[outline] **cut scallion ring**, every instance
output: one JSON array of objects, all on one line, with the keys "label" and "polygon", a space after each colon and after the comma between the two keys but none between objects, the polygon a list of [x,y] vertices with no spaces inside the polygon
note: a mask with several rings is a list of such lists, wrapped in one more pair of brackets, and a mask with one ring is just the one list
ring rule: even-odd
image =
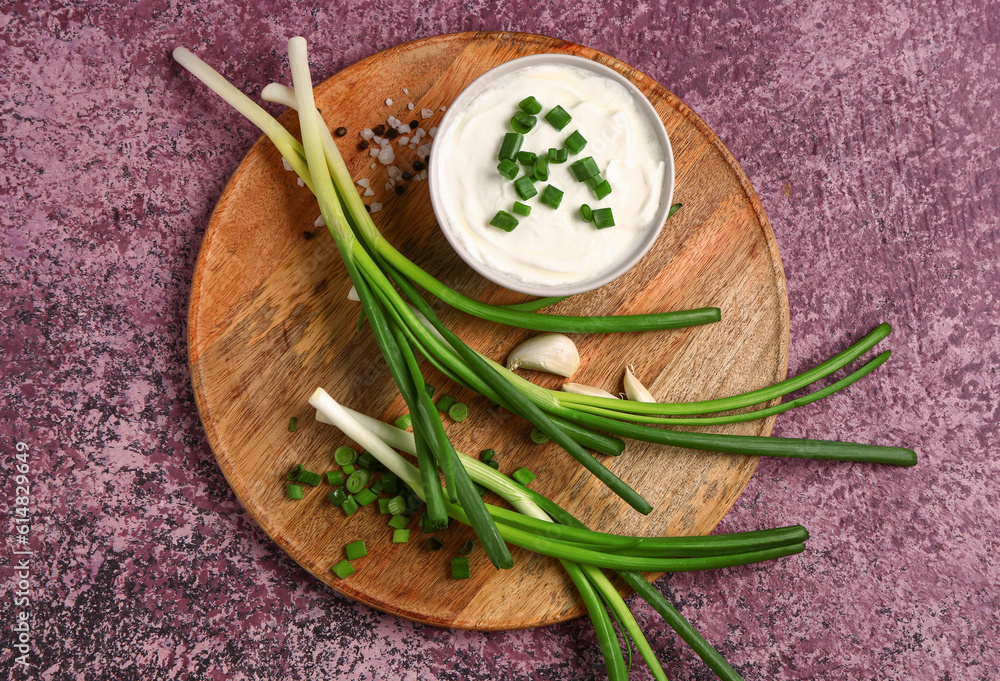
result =
[{"label": "cut scallion ring", "polygon": [[490,222],[491,225],[500,229],[506,232],[511,232],[519,225],[517,218],[505,211],[501,210],[500,209]]},{"label": "cut scallion ring", "polygon": [[582,219],[586,222],[591,222],[592,218],[592,210],[590,206],[586,204],[582,204],[580,207],[580,215]]},{"label": "cut scallion ring", "polygon": [[345,484],[348,492],[352,494],[356,494],[366,487],[371,478],[371,472],[365,469],[359,469],[350,474]]},{"label": "cut scallion ring", "polygon": [[536,181],[546,181],[548,178],[548,160],[546,156],[539,156],[536,160],[533,166],[533,174]]},{"label": "cut scallion ring", "polygon": [[529,96],[519,102],[519,108],[524,112],[533,116],[539,114],[542,109],[542,105],[538,102],[534,96]]},{"label": "cut scallion ring", "polygon": [[615,225],[612,209],[608,207],[593,210],[593,222],[596,228],[601,229],[607,228]]},{"label": "cut scallion ring", "polygon": [[540,202],[554,209],[558,208],[562,200],[564,193],[563,191],[551,185],[547,185],[544,189],[540,197]]},{"label": "cut scallion ring", "polygon": [[356,461],[358,455],[357,451],[350,447],[346,446],[340,446],[335,450],[334,459],[337,464],[341,466],[352,464]]},{"label": "cut scallion ring", "polygon": [[564,147],[574,154],[578,154],[587,145],[587,141],[578,130],[570,134],[564,142]]},{"label": "cut scallion ring", "polygon": [[520,200],[524,201],[530,199],[538,193],[536,188],[534,186],[532,176],[524,175],[513,182],[515,192]]},{"label": "cut scallion ring", "polygon": [[451,419],[457,422],[463,421],[467,418],[469,413],[467,405],[457,402],[448,409],[448,414]]},{"label": "cut scallion ring", "polygon": [[498,156],[498,160],[508,159],[512,161],[516,159],[517,155],[521,148],[524,138],[522,134],[514,132],[505,134],[502,142]]},{"label": "cut scallion ring", "polygon": [[303,489],[301,485],[293,483],[286,483],[286,494],[289,499],[300,500],[304,498]]},{"label": "cut scallion ring", "polygon": [[515,161],[508,159],[501,159],[497,166],[497,170],[499,174],[509,180],[513,180],[517,175],[519,171],[519,166]]},{"label": "cut scallion ring", "polygon": [[471,574],[470,566],[468,557],[464,556],[459,556],[452,559],[451,566],[452,577],[455,579],[466,579],[470,578]]},{"label": "cut scallion ring", "polygon": [[600,172],[598,165],[592,156],[589,156],[576,161],[570,164],[570,169],[574,176],[579,181],[584,181]]},{"label": "cut scallion ring", "polygon": [[562,130],[572,119],[571,115],[558,105],[545,114],[545,119],[557,130]]},{"label": "cut scallion ring", "polygon": [[520,110],[513,117],[510,121],[511,128],[516,132],[524,135],[534,128],[537,120],[536,117]]},{"label": "cut scallion ring", "polygon": [[530,215],[531,210],[531,206],[520,202],[515,201],[512,209],[514,213],[522,216],[526,216]]}]

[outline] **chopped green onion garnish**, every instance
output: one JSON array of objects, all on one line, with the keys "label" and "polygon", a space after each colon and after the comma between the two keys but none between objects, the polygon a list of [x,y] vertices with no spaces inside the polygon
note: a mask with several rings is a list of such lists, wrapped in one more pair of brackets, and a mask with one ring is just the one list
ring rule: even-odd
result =
[{"label": "chopped green onion garnish", "polygon": [[684,204],[678,203],[674,203],[670,208],[668,212],[668,218],[673,216],[682,206]]},{"label": "chopped green onion garnish", "polygon": [[598,173],[582,181],[592,190],[596,188],[605,179]]},{"label": "chopped green onion garnish", "polygon": [[406,500],[401,496],[397,495],[388,501],[388,509],[391,514],[395,516],[402,515],[406,509]]},{"label": "chopped green onion garnish", "polygon": [[496,459],[492,459],[490,460],[485,462],[486,464],[496,470],[499,470],[499,463]]},{"label": "chopped green onion garnish", "polygon": [[613,192],[610,184],[608,180],[605,179],[602,181],[593,188],[594,193],[598,199],[602,199]]},{"label": "chopped green onion garnish", "polygon": [[369,452],[365,451],[358,457],[357,465],[361,468],[373,471],[378,462],[377,458]]},{"label": "chopped green onion garnish", "polygon": [[381,479],[372,483],[369,487],[373,493],[377,494],[381,494],[383,491],[384,485]]},{"label": "chopped green onion garnish", "polygon": [[457,422],[464,421],[468,416],[468,407],[463,403],[456,402],[448,409],[448,414],[451,419]]},{"label": "chopped green onion garnish", "polygon": [[389,514],[388,505],[391,499],[383,498],[378,498],[378,504],[379,510],[381,514]]},{"label": "chopped green onion garnish", "polygon": [[297,482],[309,485],[313,487],[318,486],[322,479],[322,475],[303,469],[298,474],[296,481]]},{"label": "chopped green onion garnish", "polygon": [[538,428],[533,428],[530,433],[530,437],[532,441],[536,444],[543,444],[549,441],[550,438],[541,430]]},{"label": "chopped green onion garnish", "polygon": [[333,486],[338,486],[344,484],[344,477],[342,471],[328,471],[326,475],[328,483]]},{"label": "chopped green onion garnish", "polygon": [[590,222],[592,219],[592,210],[590,206],[586,204],[582,204],[580,208],[580,215],[582,219],[586,222]]},{"label": "chopped green onion garnish", "polygon": [[393,473],[387,472],[382,475],[383,489],[384,493],[392,495],[398,494],[399,488],[399,478]]},{"label": "chopped green onion garnish", "polygon": [[536,117],[525,112],[519,110],[510,121],[511,128],[516,132],[523,134],[528,133],[535,125],[537,120]]},{"label": "chopped green onion garnish", "polygon": [[474,551],[475,545],[475,541],[472,539],[468,539],[463,545],[459,552],[459,556],[466,556],[470,555]]},{"label": "chopped green onion garnish", "polygon": [[533,152],[527,151],[520,151],[517,155],[517,161],[523,165],[530,166],[534,164],[537,158],[537,154]]},{"label": "chopped green onion garnish", "polygon": [[497,166],[497,170],[500,175],[512,181],[517,175],[519,171],[519,166],[515,161],[508,159],[502,159]]},{"label": "chopped green onion garnish", "polygon": [[536,99],[534,96],[529,96],[519,102],[519,108],[526,113],[532,115],[536,115],[541,112],[542,106]]},{"label": "chopped green onion garnish", "polygon": [[595,226],[599,229],[610,227],[615,225],[615,223],[611,208],[602,208],[593,210],[593,221]]},{"label": "chopped green onion garnish", "polygon": [[480,456],[480,460],[485,463],[493,459],[496,455],[496,451],[492,448],[481,450]]},{"label": "chopped green onion garnish", "polygon": [[297,423],[297,418],[295,417],[291,417],[290,419],[288,428],[289,432],[294,432],[296,431]]},{"label": "chopped green onion garnish", "polygon": [[340,446],[335,451],[334,457],[335,461],[338,465],[343,466],[354,463],[358,455],[357,451],[350,447],[346,446]]},{"label": "chopped green onion garnish", "polygon": [[554,209],[558,208],[561,202],[564,192],[552,185],[547,185],[544,189],[539,200],[542,203]]},{"label": "chopped green onion garnish", "polygon": [[426,548],[431,551],[437,551],[441,549],[445,546],[444,542],[440,539],[436,537],[431,537],[427,539]]},{"label": "chopped green onion garnish", "polygon": [[514,132],[505,133],[498,156],[498,160],[508,159],[514,160],[521,148],[524,138],[522,134]]},{"label": "chopped green onion garnish", "polygon": [[519,202],[515,201],[513,207],[513,212],[517,214],[522,216],[526,216],[530,215],[531,209],[529,205]]},{"label": "chopped green onion garnish", "polygon": [[364,507],[369,505],[378,498],[375,492],[368,488],[362,488],[354,497],[354,499],[359,506]]},{"label": "chopped green onion garnish", "polygon": [[446,412],[456,403],[456,399],[452,396],[447,394],[441,396],[436,406],[438,411],[442,412]]},{"label": "chopped green onion garnish", "polygon": [[352,515],[359,509],[359,505],[352,496],[348,496],[347,498],[340,506],[345,515],[348,516]]},{"label": "chopped green onion garnish", "polygon": [[349,475],[346,482],[346,488],[349,493],[356,494],[366,487],[371,477],[370,471],[363,469],[359,469]]},{"label": "chopped green onion garnish", "polygon": [[298,477],[304,469],[303,464],[297,464],[295,467],[286,473],[286,480],[290,482],[294,482],[298,480]]},{"label": "chopped green onion garnish", "polygon": [[368,555],[365,543],[362,539],[348,543],[345,547],[345,553],[348,561],[363,557]]},{"label": "chopped green onion garnish", "polygon": [[538,181],[546,181],[548,178],[548,160],[546,156],[539,156],[536,160],[533,167],[533,174],[537,182]]},{"label": "chopped green onion garnish", "polygon": [[412,423],[412,419],[410,414],[404,414],[395,420],[395,426],[400,429],[404,430],[411,427]]},{"label": "chopped green onion garnish", "polygon": [[337,577],[343,579],[353,574],[355,570],[348,560],[343,560],[331,567],[331,571],[335,573]]},{"label": "chopped green onion garnish", "polygon": [[456,579],[468,579],[471,575],[469,561],[468,557],[460,556],[452,559],[451,563],[452,577]]},{"label": "chopped green onion garnish", "polygon": [[286,483],[286,493],[288,498],[292,499],[299,500],[304,498],[303,490],[302,486],[297,484],[291,483]]},{"label": "chopped green onion garnish", "polygon": [[342,466],[342,472],[346,475],[350,475],[354,473],[357,469],[353,464],[349,464]]},{"label": "chopped green onion garnish", "polygon": [[549,148],[547,156],[550,163],[558,164],[566,162],[568,159],[568,150],[565,148],[555,149],[557,148]]},{"label": "chopped green onion garnish", "polygon": [[489,224],[507,232],[513,231],[519,225],[517,218],[503,210],[499,210]]},{"label": "chopped green onion garnish", "polygon": [[344,487],[338,486],[328,494],[328,500],[335,506],[342,506],[345,501],[350,497]]},{"label": "chopped green onion garnish", "polygon": [[560,106],[558,105],[545,114],[545,119],[557,130],[562,130],[573,118]]},{"label": "chopped green onion garnish", "polygon": [[516,195],[523,201],[529,199],[537,194],[537,190],[534,186],[532,176],[524,175],[513,182]]},{"label": "chopped green onion garnish", "polygon": [[389,526],[395,529],[404,529],[409,522],[409,518],[398,514],[394,514],[388,523]]},{"label": "chopped green onion garnish", "polygon": [[570,169],[576,179],[581,182],[599,173],[599,168],[596,162],[592,156],[589,156],[576,161],[570,164]]},{"label": "chopped green onion garnish", "polygon": [[393,533],[392,539],[392,543],[408,543],[410,535],[410,529],[396,529]]},{"label": "chopped green onion garnish", "polygon": [[424,386],[425,391],[428,395],[429,396],[433,396],[433,395],[436,390],[435,386],[431,385],[432,384],[425,383]]},{"label": "chopped green onion garnish", "polygon": [[521,484],[526,486],[537,478],[530,470],[525,467],[522,467],[512,473],[511,477]]},{"label": "chopped green onion garnish", "polygon": [[578,153],[587,145],[587,140],[581,135],[579,131],[574,131],[564,142],[564,147],[574,154]]}]

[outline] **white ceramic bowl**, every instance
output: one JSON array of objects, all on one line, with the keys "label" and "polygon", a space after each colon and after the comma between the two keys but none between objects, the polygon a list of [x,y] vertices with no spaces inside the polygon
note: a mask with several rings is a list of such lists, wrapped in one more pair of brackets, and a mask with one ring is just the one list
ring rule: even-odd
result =
[{"label": "white ceramic bowl", "polygon": [[[672,202],[674,179],[674,165],[671,145],[662,121],[650,102],[636,86],[616,71],[592,60],[567,54],[538,54],[511,60],[485,73],[464,89],[449,107],[437,130],[431,152],[429,167],[429,188],[432,205],[438,224],[453,248],[466,263],[485,278],[508,289],[536,296],[567,296],[595,289],[614,280],[631,269],[653,245],[662,229]],[[471,254],[453,228],[448,202],[442,196],[442,169],[451,161],[443,156],[450,128],[463,117],[465,110],[474,99],[501,78],[521,69],[541,65],[566,65],[589,71],[617,82],[631,94],[639,110],[646,116],[662,150],[664,162],[663,183],[655,216],[645,228],[641,240],[613,269],[606,270],[598,276],[568,285],[554,285],[544,282],[524,281],[496,269]]]}]

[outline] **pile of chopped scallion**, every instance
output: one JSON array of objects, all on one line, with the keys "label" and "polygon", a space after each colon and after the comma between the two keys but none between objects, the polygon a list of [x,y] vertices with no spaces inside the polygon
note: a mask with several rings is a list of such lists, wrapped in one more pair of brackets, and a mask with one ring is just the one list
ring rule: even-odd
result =
[{"label": "pile of chopped scallion", "polygon": [[[597,631],[609,678],[618,681],[628,675],[608,609],[631,639],[657,679],[666,678],[642,632],[602,569],[614,570],[649,602],[719,676],[730,681],[740,677],[639,572],[698,570],[749,563],[798,553],[808,535],[802,526],[707,537],[624,537],[591,531],[555,503],[485,464],[458,454],[449,440],[417,364],[419,355],[452,380],[533,423],[538,441],[553,440],[637,511],[648,514],[650,503],[603,465],[589,450],[614,455],[624,451],[623,437],[706,451],[755,455],[863,461],[908,466],[917,462],[911,449],[840,442],[686,432],[661,426],[711,425],[762,418],[815,401],[858,380],[888,359],[887,351],[831,385],[779,405],[736,414],[697,416],[744,409],[804,388],[852,363],[890,333],[884,323],[856,344],[810,370],[769,387],[736,396],[693,403],[659,404],[550,391],[535,385],[467,346],[440,321],[417,286],[445,303],[477,317],[522,328],[554,332],[622,332],[676,328],[719,321],[718,308],[622,316],[574,317],[536,312],[559,299],[545,298],[519,305],[497,306],[475,301],[443,285],[392,247],[379,233],[356,190],[336,143],[316,109],[304,38],[288,41],[293,88],[273,83],[264,88],[263,98],[297,109],[302,137],[301,143],[264,110],[189,51],[180,47],[172,53],[178,62],[264,131],[318,201],[324,223],[333,237],[359,297],[363,312],[408,408],[413,433],[352,413],[318,389],[309,402],[424,500],[423,527],[430,532],[447,526],[449,517],[472,526],[489,560],[502,570],[514,565],[507,543],[559,559],[578,588]],[[476,485],[490,489],[509,502],[516,511],[485,504]],[[414,454],[418,465],[409,464],[395,449]],[[465,418],[460,408],[452,418]]]}]

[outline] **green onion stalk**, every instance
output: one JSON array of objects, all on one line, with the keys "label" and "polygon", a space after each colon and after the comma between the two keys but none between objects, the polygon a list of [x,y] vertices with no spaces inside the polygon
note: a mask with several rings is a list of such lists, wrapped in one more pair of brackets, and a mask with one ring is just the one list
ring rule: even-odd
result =
[{"label": "green onion stalk", "polygon": [[[739,675],[661,594],[640,575],[640,571],[680,572],[748,564],[801,553],[809,533],[800,526],[718,535],[691,537],[634,537],[594,531],[545,496],[525,486],[476,459],[458,453],[458,460],[474,482],[492,491],[509,503],[514,510],[487,504],[504,541],[559,560],[578,589],[595,628],[610,681],[627,679],[626,665],[608,613],[614,616],[625,636],[630,639],[656,679],[667,679],[662,667],[628,607],[602,569],[612,569],[648,602],[723,681],[740,680]],[[415,435],[340,405],[320,387],[308,400],[317,411],[317,420],[334,425],[370,453],[422,497],[424,492],[421,472],[395,450],[413,455],[419,453]],[[449,516],[468,525],[467,516],[461,506],[449,505]]]},{"label": "green onion stalk", "polygon": [[[379,232],[354,188],[353,181],[330,132],[315,107],[305,42],[301,37],[288,41],[293,88],[273,84],[264,89],[267,98],[297,109],[303,142],[296,140],[279,122],[188,50],[179,46],[173,53],[178,62],[261,129],[317,199],[323,220],[335,241],[381,351],[413,417],[418,461],[425,489],[428,519],[432,527],[446,523],[448,504],[461,503],[493,563],[508,568],[513,562],[495,524],[461,467],[426,391],[417,364],[417,352],[451,379],[478,392],[535,425],[636,510],[647,514],[652,506],[591,453],[618,454],[624,449],[623,437],[695,449],[744,454],[855,460],[910,465],[916,461],[913,450],[848,443],[685,432],[656,427],[642,421],[680,425],[711,425],[731,419],[758,418],[775,413],[785,404],[736,415],[668,420],[671,416],[729,411],[768,401],[823,378],[861,354],[847,351],[796,378],[744,395],[684,405],[660,405],[587,397],[541,389],[470,348],[441,323],[418,289],[417,285],[449,305],[484,319],[535,330],[557,332],[617,332],[675,328],[718,321],[718,308],[607,317],[575,317],[534,312],[554,300],[547,299],[520,306],[497,306],[476,301],[445,286],[398,252]],[[852,382],[877,365],[877,359],[830,387],[788,403],[787,408],[804,404]],[[885,324],[868,337],[883,338],[889,328]],[[438,470],[446,480],[442,488]]]}]

